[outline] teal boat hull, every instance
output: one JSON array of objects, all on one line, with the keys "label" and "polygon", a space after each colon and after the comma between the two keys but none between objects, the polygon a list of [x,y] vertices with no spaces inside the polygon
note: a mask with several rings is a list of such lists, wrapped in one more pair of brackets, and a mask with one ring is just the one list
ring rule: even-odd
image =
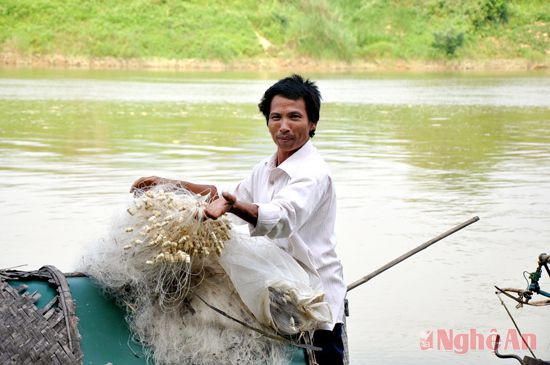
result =
[{"label": "teal boat hull", "polygon": [[[78,318],[78,329],[81,336],[80,345],[83,355],[83,364],[95,365],[116,364],[132,365],[151,364],[151,361],[147,362],[145,354],[146,349],[140,344],[132,340],[132,335],[125,320],[125,312],[111,299],[105,296],[98,287],[94,285],[88,277],[82,276],[68,276],[67,281],[76,306],[76,314]],[[55,289],[46,282],[37,280],[21,280],[10,284],[15,287],[24,284],[28,286],[27,292],[37,291],[42,297],[34,304],[39,308],[45,306],[57,293]],[[292,359],[289,365],[307,365],[303,350],[296,348],[292,348]]]}]

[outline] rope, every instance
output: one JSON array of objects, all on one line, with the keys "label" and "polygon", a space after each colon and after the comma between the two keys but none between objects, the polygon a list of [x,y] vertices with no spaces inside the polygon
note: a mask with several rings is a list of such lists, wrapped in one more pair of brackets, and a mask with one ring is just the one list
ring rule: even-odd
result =
[{"label": "rope", "polygon": [[[305,351],[307,351],[308,363],[310,365],[319,365],[316,359],[315,353],[313,350],[309,349]],[[313,344],[313,333],[309,332],[307,332],[304,337],[304,342],[307,344]]]},{"label": "rope", "polygon": [[527,347],[532,355],[534,359],[538,359],[537,358],[528,344],[520,330],[517,324],[507,307],[503,301],[500,296],[500,293],[496,293],[501,303],[505,309],[508,315],[512,321],[521,338],[523,342]]},{"label": "rope", "polygon": [[238,319],[231,316],[222,310],[215,307],[206,302],[202,297],[197,294],[195,294],[203,303],[211,309],[225,317],[243,326],[248,329],[252,330],[264,336],[280,342],[282,342],[303,349],[317,351],[321,351],[322,349],[318,347],[312,345],[306,344],[302,344],[287,339],[281,336],[271,334],[262,330],[249,325],[246,323]]}]

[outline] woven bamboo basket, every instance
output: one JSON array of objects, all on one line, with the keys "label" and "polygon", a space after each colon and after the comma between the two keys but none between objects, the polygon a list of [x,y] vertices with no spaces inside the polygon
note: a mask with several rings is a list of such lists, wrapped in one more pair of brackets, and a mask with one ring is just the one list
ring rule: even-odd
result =
[{"label": "woven bamboo basket", "polygon": [[[82,364],[83,355],[80,346],[80,337],[77,326],[77,317],[75,313],[75,306],[65,275],[53,266],[45,266],[36,271],[27,272],[11,270],[0,271],[0,364],[6,365],[11,364]],[[16,282],[30,280],[45,281],[56,290],[57,295],[42,308],[38,308],[36,303],[40,298],[40,293],[27,291],[28,286]]]}]

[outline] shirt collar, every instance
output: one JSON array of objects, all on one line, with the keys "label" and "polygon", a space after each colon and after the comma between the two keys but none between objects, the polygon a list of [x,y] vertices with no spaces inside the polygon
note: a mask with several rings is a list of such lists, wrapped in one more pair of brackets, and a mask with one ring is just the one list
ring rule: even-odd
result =
[{"label": "shirt collar", "polygon": [[276,166],[277,152],[268,160],[268,165],[272,168],[279,168],[292,178],[299,169],[303,167],[302,162],[310,156],[316,150],[311,141],[310,138],[302,147],[284,161],[278,166]]}]

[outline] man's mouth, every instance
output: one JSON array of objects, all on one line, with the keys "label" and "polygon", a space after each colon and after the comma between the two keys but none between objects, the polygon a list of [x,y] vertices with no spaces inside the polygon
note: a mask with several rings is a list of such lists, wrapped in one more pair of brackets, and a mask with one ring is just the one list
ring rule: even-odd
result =
[{"label": "man's mouth", "polygon": [[294,139],[290,136],[278,136],[277,139],[285,141],[288,141]]}]

